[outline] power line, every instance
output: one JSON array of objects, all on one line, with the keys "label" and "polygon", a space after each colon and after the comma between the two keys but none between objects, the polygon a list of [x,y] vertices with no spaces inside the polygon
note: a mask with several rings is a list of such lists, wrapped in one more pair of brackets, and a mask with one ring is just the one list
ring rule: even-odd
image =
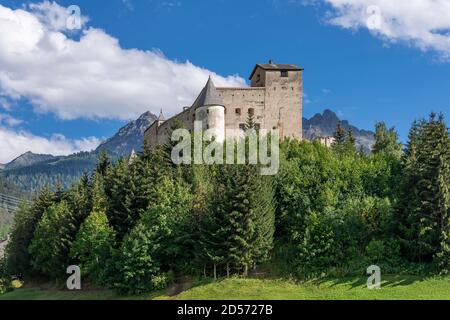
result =
[{"label": "power line", "polygon": [[25,199],[23,199],[13,196],[0,193],[0,205],[3,205],[7,207],[7,209],[15,211],[19,206],[21,203],[25,202],[29,203],[29,201]]}]

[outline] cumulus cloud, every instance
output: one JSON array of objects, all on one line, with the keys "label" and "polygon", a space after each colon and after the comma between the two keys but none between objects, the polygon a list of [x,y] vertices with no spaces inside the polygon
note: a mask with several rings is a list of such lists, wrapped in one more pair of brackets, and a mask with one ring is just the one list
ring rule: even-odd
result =
[{"label": "cumulus cloud", "polygon": [[[100,29],[83,26],[78,37],[72,37],[65,29],[64,20],[68,17],[65,9],[53,2],[45,2],[14,10],[0,4],[0,93],[12,99],[27,98],[38,112],[52,112],[62,119],[88,118],[93,119],[108,118],[125,120],[135,118],[147,110],[157,113],[161,107],[169,115],[179,112],[183,107],[191,104],[211,74],[217,86],[245,86],[245,79],[235,75],[224,77],[206,69],[194,65],[188,61],[182,62],[169,60],[158,50],[143,51],[136,49],[125,49],[121,47],[118,40]],[[82,21],[86,22],[87,18],[83,16]]]},{"label": "cumulus cloud", "polygon": [[29,151],[40,154],[67,155],[82,151],[92,151],[102,142],[95,137],[91,137],[77,140],[68,139],[62,135],[56,134],[49,138],[42,137],[34,135],[25,131],[18,131],[0,126],[0,163],[7,163],[11,161],[19,155]]},{"label": "cumulus cloud", "polygon": [[450,60],[450,1],[446,0],[410,0],[406,1],[378,0],[303,0],[304,4],[325,3],[331,6],[331,11],[327,12],[326,19],[332,24],[349,29],[354,29],[367,28],[374,34],[382,38],[388,42],[404,42],[416,47],[423,51],[436,51],[443,60]]}]

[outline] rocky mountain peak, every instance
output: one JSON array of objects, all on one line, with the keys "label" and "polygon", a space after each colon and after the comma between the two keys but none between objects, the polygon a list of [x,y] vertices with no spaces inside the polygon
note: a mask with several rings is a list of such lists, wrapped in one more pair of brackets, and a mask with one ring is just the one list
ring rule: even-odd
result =
[{"label": "rocky mountain peak", "polygon": [[123,156],[131,154],[132,150],[138,151],[142,150],[145,130],[154,122],[158,118],[151,112],[147,111],[140,116],[137,120],[132,121],[120,129],[114,136],[107,140],[98,147],[95,152],[97,153],[102,150],[106,150],[110,155],[117,156]]}]

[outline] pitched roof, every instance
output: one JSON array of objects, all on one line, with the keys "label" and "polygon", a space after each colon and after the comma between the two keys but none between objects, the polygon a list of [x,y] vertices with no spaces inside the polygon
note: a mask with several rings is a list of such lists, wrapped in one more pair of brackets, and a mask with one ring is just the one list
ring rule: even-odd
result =
[{"label": "pitched roof", "polygon": [[280,64],[270,63],[268,64],[257,64],[254,68],[249,79],[251,80],[257,69],[260,68],[264,70],[268,70],[275,71],[279,70],[279,71],[283,70],[288,71],[303,71],[304,69],[299,66],[292,64]]},{"label": "pitched roof", "polygon": [[204,106],[224,106],[224,105],[223,101],[219,95],[215,86],[210,76],[208,80],[208,81],[193,105],[194,108],[196,108]]}]

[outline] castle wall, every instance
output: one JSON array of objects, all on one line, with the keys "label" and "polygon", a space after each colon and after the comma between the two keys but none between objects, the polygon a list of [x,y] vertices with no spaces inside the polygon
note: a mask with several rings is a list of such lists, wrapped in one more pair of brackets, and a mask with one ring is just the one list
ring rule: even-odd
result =
[{"label": "castle wall", "polygon": [[[260,123],[261,128],[265,128],[264,114],[265,98],[265,88],[217,88],[219,95],[222,99],[226,107],[225,118],[225,129],[239,129],[239,125],[245,124],[248,118],[248,113],[250,109],[253,109],[255,123]],[[237,113],[238,110],[241,113]]]}]

